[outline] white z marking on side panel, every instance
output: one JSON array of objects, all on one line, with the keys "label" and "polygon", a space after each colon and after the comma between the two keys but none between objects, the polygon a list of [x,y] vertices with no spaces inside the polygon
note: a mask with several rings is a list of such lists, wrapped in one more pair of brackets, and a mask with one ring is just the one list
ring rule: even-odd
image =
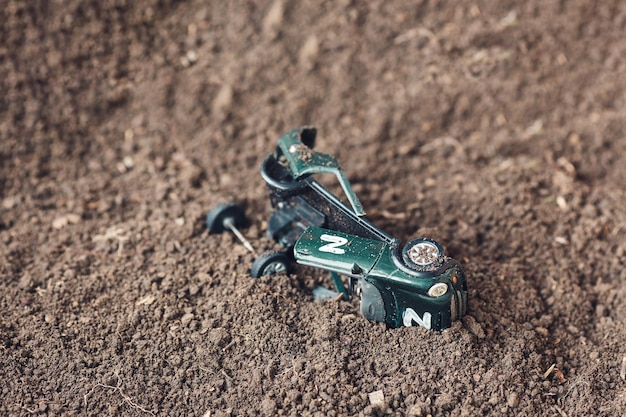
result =
[{"label": "white z marking on side panel", "polygon": [[322,246],[318,249],[322,252],[326,252],[334,254],[344,254],[345,250],[340,247],[349,241],[345,238],[338,236],[324,234],[320,236],[321,241],[330,242],[330,243]]},{"label": "white z marking on side panel", "polygon": [[432,319],[431,313],[425,312],[422,318],[411,308],[407,308],[403,314],[403,322],[404,326],[409,327],[413,326],[413,320],[419,325],[425,328],[430,330],[432,325],[431,323]]}]

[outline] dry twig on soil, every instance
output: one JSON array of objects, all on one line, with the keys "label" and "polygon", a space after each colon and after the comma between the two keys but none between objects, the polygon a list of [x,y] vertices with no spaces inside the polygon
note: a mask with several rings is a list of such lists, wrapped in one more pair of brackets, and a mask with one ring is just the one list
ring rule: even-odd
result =
[{"label": "dry twig on soil", "polygon": [[109,385],[100,383],[95,384],[93,388],[86,394],[84,396],[84,405],[87,409],[87,401],[89,396],[96,388],[100,387],[104,388],[111,389],[115,392],[117,391],[123,399],[124,402],[128,403],[131,407],[151,415],[152,416],[156,416],[153,412],[146,409],[133,401],[133,399],[121,390],[122,381],[118,373],[116,371],[115,374],[118,380],[116,386]]}]

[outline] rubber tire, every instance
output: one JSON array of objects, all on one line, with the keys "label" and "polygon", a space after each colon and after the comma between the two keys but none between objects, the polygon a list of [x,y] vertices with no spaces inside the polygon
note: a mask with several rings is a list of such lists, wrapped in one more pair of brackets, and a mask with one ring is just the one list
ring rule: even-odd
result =
[{"label": "rubber tire", "polygon": [[[432,239],[428,238],[418,238],[411,241],[405,245],[402,251],[402,258],[404,263],[413,270],[424,271],[432,270],[442,264],[445,256],[443,248],[439,243]],[[433,247],[437,249],[437,258],[433,262],[426,264],[417,264],[410,258],[409,253],[410,249],[416,245],[421,243],[426,243]]]},{"label": "rubber tire", "polygon": [[235,227],[242,227],[246,222],[246,218],[244,210],[241,206],[235,203],[220,203],[207,213],[205,221],[207,228],[211,234],[223,232],[225,229],[223,223],[225,219],[231,217],[233,220]]},{"label": "rubber tire", "polygon": [[253,263],[250,273],[253,278],[258,278],[279,273],[289,273],[290,269],[290,259],[284,252],[274,251],[268,251],[261,254]]},{"label": "rubber tire", "polygon": [[387,315],[383,298],[381,292],[375,285],[370,283],[363,279],[360,279],[357,285],[360,287],[360,295],[361,299],[360,304],[360,309],[361,313],[366,319],[379,322],[385,322],[386,316]]}]

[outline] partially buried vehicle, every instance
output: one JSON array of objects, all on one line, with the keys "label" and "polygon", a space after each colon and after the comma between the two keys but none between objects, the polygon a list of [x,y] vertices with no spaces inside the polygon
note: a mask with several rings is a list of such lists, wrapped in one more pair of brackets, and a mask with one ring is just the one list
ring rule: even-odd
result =
[{"label": "partially buried vehicle", "polygon": [[[386,323],[390,328],[418,325],[428,329],[443,330],[465,314],[467,306],[467,285],[464,271],[457,261],[445,255],[442,246],[433,239],[422,237],[413,239],[401,248],[400,240],[389,235],[364,218],[365,213],[345,174],[334,157],[313,150],[317,130],[310,127],[301,127],[290,131],[281,136],[274,152],[266,157],[261,166],[261,175],[270,191],[269,195],[272,211],[268,224],[268,236],[286,248],[282,251],[267,251],[256,258],[251,269],[251,276],[256,277],[290,271],[293,262],[330,271],[337,291],[348,298],[354,294],[360,296],[360,311],[365,318]],[[253,248],[237,229],[245,220],[243,210],[236,204],[221,204],[208,213],[206,222],[210,232],[220,232],[225,229],[231,229],[253,253]],[[346,196],[347,202],[341,200],[314,178],[314,174],[334,174]],[[347,276],[347,287],[339,276]]]}]

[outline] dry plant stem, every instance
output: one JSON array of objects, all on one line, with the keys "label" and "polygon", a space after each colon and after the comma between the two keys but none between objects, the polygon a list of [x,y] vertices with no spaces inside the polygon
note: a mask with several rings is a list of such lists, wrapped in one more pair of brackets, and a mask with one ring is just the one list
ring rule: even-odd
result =
[{"label": "dry plant stem", "polygon": [[87,401],[89,396],[96,388],[100,387],[104,388],[111,389],[118,392],[125,402],[129,404],[133,408],[137,409],[152,416],[155,416],[155,414],[134,402],[132,398],[126,394],[121,390],[122,381],[117,371],[114,375],[117,377],[118,381],[116,386],[109,385],[100,383],[95,384],[93,388],[86,394],[84,396],[84,405],[86,409],[88,402]]}]

